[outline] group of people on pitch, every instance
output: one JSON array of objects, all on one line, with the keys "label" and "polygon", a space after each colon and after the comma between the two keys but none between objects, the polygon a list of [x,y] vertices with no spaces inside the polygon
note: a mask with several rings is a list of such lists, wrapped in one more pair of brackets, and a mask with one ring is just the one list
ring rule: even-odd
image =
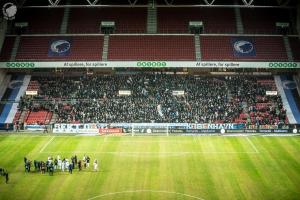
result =
[{"label": "group of people on pitch", "polygon": [[[53,159],[53,157],[49,156],[45,162],[44,161],[40,161],[34,160],[33,163],[36,172],[40,172],[44,175],[48,171],[49,175],[53,175],[54,170],[61,170],[62,172],[67,171],[71,174],[72,174],[73,170],[77,167],[80,172],[83,168],[85,169],[90,167],[90,157],[86,155],[84,155],[82,160],[78,160],[76,155],[72,156],[70,160],[65,158],[61,159],[60,155],[58,155],[57,158]],[[29,160],[25,157],[24,156],[25,172],[30,172],[32,161]],[[94,169],[94,171],[98,171],[98,162],[95,158],[93,165]]]},{"label": "group of people on pitch", "polygon": [[4,176],[5,178],[6,185],[7,183],[8,185],[9,177],[8,171],[3,168],[0,168],[0,176]]}]

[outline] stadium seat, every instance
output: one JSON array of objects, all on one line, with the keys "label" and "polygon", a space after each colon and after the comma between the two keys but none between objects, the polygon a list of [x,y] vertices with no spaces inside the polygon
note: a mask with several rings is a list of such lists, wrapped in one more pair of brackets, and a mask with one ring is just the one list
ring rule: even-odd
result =
[{"label": "stadium seat", "polygon": [[62,39],[66,38],[66,37],[42,36],[34,37],[36,36],[22,36],[21,39],[20,46],[17,53],[16,60],[75,60],[102,60],[103,40],[103,36],[77,36],[67,37],[69,40],[70,38],[71,44],[70,51],[69,55],[57,56],[49,56],[50,41],[54,39]]},{"label": "stadium seat", "polygon": [[26,33],[32,34],[33,33],[40,33],[44,34],[53,33],[59,33],[61,25],[61,22],[63,18],[64,9],[57,8],[55,9],[41,9],[31,8],[21,9],[17,16],[16,21],[17,22],[28,22],[28,27]]},{"label": "stadium seat", "polygon": [[294,61],[298,61],[299,63],[300,59],[300,39],[296,37],[290,37],[289,40],[293,56],[294,60]]},{"label": "stadium seat", "polygon": [[214,9],[208,8],[172,8],[158,8],[157,14],[158,32],[161,33],[189,33],[189,21],[202,21],[204,25],[204,33],[236,33],[236,29],[234,11],[232,8],[212,8]]},{"label": "stadium seat", "polygon": [[1,51],[0,57],[0,61],[9,61],[11,57],[11,54],[15,39],[15,37],[6,37],[2,48]]},{"label": "stadium seat", "polygon": [[247,37],[252,39],[255,50],[255,56],[242,56],[238,57],[234,55],[234,51],[233,44],[230,42],[233,37],[227,36],[201,36],[201,48],[202,56],[203,60],[226,60],[231,61],[229,60],[252,61],[287,61],[287,53],[286,53],[282,37],[265,37],[267,36]]},{"label": "stadium seat", "polygon": [[71,10],[68,28],[68,33],[100,33],[100,27],[101,21],[114,21],[116,26],[116,33],[146,33],[147,14],[147,10],[144,8],[92,8],[88,9],[84,8],[85,9],[79,8],[73,8]]},{"label": "stadium seat", "polygon": [[[246,8],[242,8],[241,11],[241,15],[245,33],[256,34],[278,34],[276,30],[276,22],[290,22],[289,18],[292,13],[290,10],[284,9],[277,9],[271,8],[267,9],[261,8],[256,9]],[[290,25],[292,25],[291,22]]]},{"label": "stadium seat", "polygon": [[118,36],[114,35],[110,37],[110,41],[108,55],[108,60],[195,60],[195,53],[194,38],[191,36],[132,36],[128,35],[124,36]]}]

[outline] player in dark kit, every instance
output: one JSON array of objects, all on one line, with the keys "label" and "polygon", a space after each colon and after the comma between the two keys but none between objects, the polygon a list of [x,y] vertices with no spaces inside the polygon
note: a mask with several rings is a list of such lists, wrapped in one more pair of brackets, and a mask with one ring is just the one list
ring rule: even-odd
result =
[{"label": "player in dark kit", "polygon": [[80,159],[78,162],[78,168],[80,172],[82,169],[82,164]]},{"label": "player in dark kit", "polygon": [[8,184],[9,179],[9,175],[7,171],[6,170],[5,176],[6,184]]}]

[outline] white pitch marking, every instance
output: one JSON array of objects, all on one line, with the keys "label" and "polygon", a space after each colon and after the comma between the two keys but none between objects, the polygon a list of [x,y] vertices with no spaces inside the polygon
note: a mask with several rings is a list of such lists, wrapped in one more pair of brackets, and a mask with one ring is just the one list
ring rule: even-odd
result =
[{"label": "white pitch marking", "polygon": [[81,153],[98,154],[131,154],[144,155],[142,154],[151,155],[157,155],[164,154],[168,155],[177,154],[245,154],[243,153],[252,154],[256,154],[260,152],[236,152],[238,151],[230,152],[218,152],[210,151],[212,152],[207,151],[191,152],[184,152],[186,151],[180,152],[106,152],[88,151],[57,151],[55,152],[39,152],[42,153],[47,153],[51,154],[60,153]]},{"label": "white pitch marking", "polygon": [[191,198],[191,199],[204,200],[204,199],[199,197],[187,194],[175,192],[168,191],[152,190],[135,190],[131,191],[124,191],[109,193],[104,194],[92,197],[86,200],[91,200],[103,197],[116,195],[120,194],[131,193],[139,193],[143,192],[154,193],[160,193],[171,194],[183,196]]},{"label": "white pitch marking", "polygon": [[256,153],[260,153],[254,144],[249,138],[250,137],[246,137],[247,140],[255,151]]},{"label": "white pitch marking", "polygon": [[43,147],[40,151],[39,153],[43,153],[43,152],[48,145],[53,141],[56,136],[53,136]]}]

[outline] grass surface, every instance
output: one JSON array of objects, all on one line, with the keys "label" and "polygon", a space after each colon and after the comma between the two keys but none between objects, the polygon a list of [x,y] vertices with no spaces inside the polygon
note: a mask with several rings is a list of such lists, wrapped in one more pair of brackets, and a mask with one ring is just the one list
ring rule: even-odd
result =
[{"label": "grass surface", "polygon": [[[0,135],[0,167],[6,168],[10,174],[9,184],[5,184],[4,177],[0,177],[0,199],[52,199],[97,199],[102,200],[115,199],[119,200],[138,199],[154,200],[163,199],[189,200],[194,199],[208,200],[229,199],[284,200],[300,199],[300,137],[195,137],[191,136],[161,137],[131,137],[127,136],[119,137],[107,137],[93,136],[89,137],[67,136]],[[72,176],[66,172],[55,172],[53,177],[34,172],[27,174],[24,171],[23,156],[29,159],[46,160],[49,155],[69,158],[75,154],[81,159],[85,153],[91,157],[92,161],[97,158],[100,162],[100,172],[93,172],[92,167],[79,172],[76,168]]]}]

